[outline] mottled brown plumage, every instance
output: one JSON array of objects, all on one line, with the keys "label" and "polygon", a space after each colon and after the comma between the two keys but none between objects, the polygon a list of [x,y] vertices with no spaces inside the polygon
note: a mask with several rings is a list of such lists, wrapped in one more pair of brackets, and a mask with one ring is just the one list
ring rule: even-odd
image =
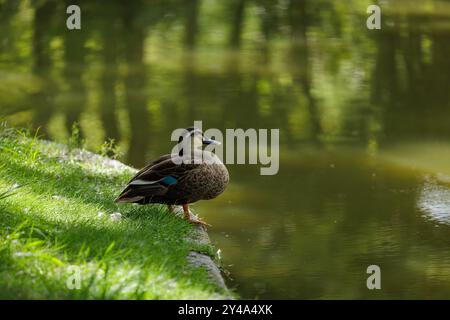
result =
[{"label": "mottled brown plumage", "polygon": [[[210,152],[201,150],[199,144],[204,143],[212,143],[215,141],[209,139],[205,139],[200,130],[191,128],[186,131],[186,137],[193,137],[195,147],[190,153],[192,159],[186,159],[186,156],[181,150],[179,154],[167,154],[154,161],[139,171],[129,182],[127,186],[117,198],[115,202],[128,202],[142,204],[157,203],[171,205],[183,205],[185,218],[193,222],[204,224],[201,220],[192,220],[187,205],[200,200],[207,200],[215,198],[225,190],[229,180],[228,172],[225,166],[216,155]],[[195,146],[195,140],[201,141]],[[184,139],[180,136],[180,142]]]}]

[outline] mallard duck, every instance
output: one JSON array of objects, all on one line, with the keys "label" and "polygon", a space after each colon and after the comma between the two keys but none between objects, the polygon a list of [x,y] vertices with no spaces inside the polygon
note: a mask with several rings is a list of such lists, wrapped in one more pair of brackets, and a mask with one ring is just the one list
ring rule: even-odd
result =
[{"label": "mallard duck", "polygon": [[[189,204],[201,200],[207,200],[215,198],[224,191],[229,181],[229,176],[227,168],[214,153],[202,149],[202,145],[221,144],[204,136],[203,132],[199,129],[192,127],[184,130],[178,141],[178,153],[166,154],[141,169],[131,180],[115,201],[121,203],[137,203],[142,205],[152,203],[167,204],[171,212],[176,204],[183,207],[184,218],[190,222],[207,226],[208,224],[197,218],[192,217],[189,208]],[[189,153],[192,157],[186,157]]]}]

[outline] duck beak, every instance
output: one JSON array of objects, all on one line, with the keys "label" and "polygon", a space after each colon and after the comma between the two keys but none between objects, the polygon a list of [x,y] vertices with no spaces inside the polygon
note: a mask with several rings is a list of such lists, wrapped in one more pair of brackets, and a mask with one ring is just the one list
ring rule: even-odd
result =
[{"label": "duck beak", "polygon": [[204,138],[203,140],[203,144],[206,145],[220,145],[221,143],[221,142],[207,138]]}]

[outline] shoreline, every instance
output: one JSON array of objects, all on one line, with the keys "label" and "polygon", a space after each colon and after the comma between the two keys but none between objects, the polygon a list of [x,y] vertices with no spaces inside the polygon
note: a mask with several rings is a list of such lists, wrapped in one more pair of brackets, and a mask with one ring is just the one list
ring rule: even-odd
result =
[{"label": "shoreline", "polygon": [[[203,227],[190,224],[180,218],[170,214],[163,205],[138,206],[129,204],[116,205],[113,201],[116,194],[137,170],[121,162],[81,148],[71,148],[67,145],[24,135],[12,129],[0,131],[0,161],[5,164],[0,167],[0,219],[0,245],[7,249],[0,258],[0,263],[9,266],[0,273],[0,286],[5,288],[1,295],[8,299],[86,299],[203,300],[236,299],[237,295],[227,288],[215,255],[216,248],[212,245],[207,232]],[[79,286],[69,286],[74,278],[73,270],[77,270]],[[36,274],[41,274],[36,282]]]},{"label": "shoreline", "polygon": [[[223,277],[218,264],[208,255],[199,251],[191,250],[186,257],[186,259],[189,265],[194,268],[204,268],[207,273],[209,281],[228,293],[227,299],[234,300],[234,299]],[[79,161],[94,161],[102,163],[104,167],[107,166],[114,170],[120,169],[121,170],[128,170],[134,174],[138,172],[138,169],[129,166],[120,161],[106,157],[84,149],[74,149],[70,153],[78,152]],[[192,230],[194,230],[184,239],[190,242],[201,245],[212,245],[208,232],[203,226],[195,225]],[[67,146],[63,144],[57,143],[47,140],[41,140],[42,142],[57,145],[63,150],[67,150]]]}]

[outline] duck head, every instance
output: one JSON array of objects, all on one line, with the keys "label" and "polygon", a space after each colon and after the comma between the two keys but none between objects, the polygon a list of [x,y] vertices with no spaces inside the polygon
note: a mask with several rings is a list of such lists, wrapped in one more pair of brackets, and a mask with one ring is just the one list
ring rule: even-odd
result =
[{"label": "duck head", "polygon": [[209,138],[205,136],[203,132],[199,129],[194,127],[186,128],[180,136],[178,141],[179,155],[182,156],[183,154],[183,149],[186,147],[191,150],[196,149],[201,149],[205,145],[220,145],[220,142]]}]

